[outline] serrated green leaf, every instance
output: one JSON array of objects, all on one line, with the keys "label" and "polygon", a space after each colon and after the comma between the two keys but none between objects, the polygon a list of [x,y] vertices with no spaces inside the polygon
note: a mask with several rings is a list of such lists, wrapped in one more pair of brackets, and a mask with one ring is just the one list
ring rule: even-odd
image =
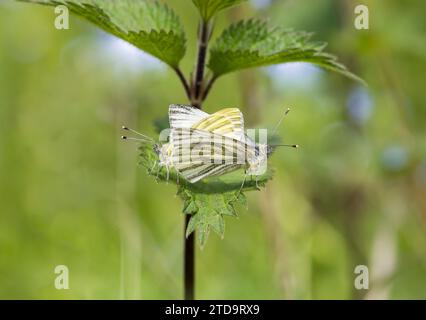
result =
[{"label": "serrated green leaf", "polygon": [[210,230],[210,226],[207,224],[200,224],[199,228],[197,228],[197,232],[199,244],[201,249],[203,249],[204,248],[208,238]]},{"label": "serrated green leaf", "polygon": [[[229,204],[225,202],[225,205],[217,208],[217,212],[223,215],[236,217],[237,215],[237,213],[233,205],[234,204]],[[232,200],[238,201],[240,200],[238,200],[242,194],[243,193],[234,193],[232,198],[231,198],[233,203],[234,201]],[[226,201],[226,196],[225,199],[222,200]]]},{"label": "serrated green leaf", "polygon": [[177,67],[184,55],[186,50],[186,40],[182,25],[179,18],[168,6],[149,0],[64,0],[16,0],[18,1],[35,3],[52,6],[63,5],[67,6],[71,12],[80,16],[93,23],[105,31],[114,35],[134,45],[140,49],[154,56],[173,67]]},{"label": "serrated green leaf", "polygon": [[[196,231],[199,244],[201,248],[206,244],[210,230],[214,231],[222,238],[224,237],[225,225],[224,216],[237,216],[235,206],[241,203],[245,204],[245,196],[242,191],[258,190],[257,186],[264,186],[268,180],[272,179],[272,174],[270,170],[264,175],[259,177],[257,182],[253,179],[247,178],[243,186],[244,174],[237,172],[233,175],[199,181],[199,182],[192,184],[182,178],[178,179],[177,173],[171,169],[169,173],[169,181],[178,185],[178,194],[184,202],[183,213],[192,215],[187,227],[186,232],[187,238],[192,232]],[[167,181],[167,173],[165,168],[158,168],[158,155],[156,154],[152,145],[148,143],[144,143],[139,146],[141,160],[140,164],[146,168],[148,173],[161,181]]]},{"label": "serrated green leaf", "polygon": [[208,65],[215,77],[231,72],[247,68],[258,67],[291,62],[308,62],[329,70],[340,73],[350,78],[363,82],[360,78],[353,74],[343,65],[336,61],[336,57],[322,51],[326,45],[325,43],[310,41],[312,34],[304,32],[297,32],[280,28],[269,28],[266,23],[258,20],[241,21],[227,28],[216,41],[210,52],[210,60]]},{"label": "serrated green leaf", "polygon": [[223,216],[220,214],[216,214],[209,219],[209,223],[211,227],[211,229],[215,232],[223,239],[224,235],[225,227],[225,222]]},{"label": "serrated green leaf", "polygon": [[186,238],[193,232],[194,232],[198,224],[199,216],[195,215],[193,215],[188,223],[186,230]]},{"label": "serrated green leaf", "polygon": [[[191,200],[196,203],[197,210],[191,214],[192,216],[186,230],[186,236],[189,236],[192,232],[196,231],[203,234],[198,236],[200,246],[203,247],[207,241],[210,229],[218,234],[222,238],[224,237],[225,227],[224,215],[236,216],[236,212],[234,205],[239,202],[240,192],[229,192],[208,194],[193,192],[195,191],[189,191]],[[185,195],[182,199],[187,199]],[[179,194],[187,194],[182,192]]]},{"label": "serrated green leaf", "polygon": [[189,201],[187,205],[185,207],[183,211],[183,213],[188,214],[193,214],[197,212],[198,210],[198,208],[195,202],[196,201]]},{"label": "serrated green leaf", "polygon": [[194,5],[198,8],[199,11],[202,18],[206,21],[210,20],[214,15],[220,11],[231,7],[246,1],[248,0],[193,0]]},{"label": "serrated green leaf", "polygon": [[246,206],[247,204],[247,200],[246,196],[242,193],[241,193],[238,198],[238,202],[242,205]]}]

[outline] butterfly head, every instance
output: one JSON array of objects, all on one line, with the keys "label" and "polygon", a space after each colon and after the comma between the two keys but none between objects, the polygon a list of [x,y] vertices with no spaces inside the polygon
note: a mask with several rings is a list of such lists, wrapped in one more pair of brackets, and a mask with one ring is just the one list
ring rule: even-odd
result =
[{"label": "butterfly head", "polygon": [[154,145],[154,149],[157,154],[159,158],[159,165],[162,166],[171,166],[173,163],[172,159],[173,153],[173,148],[171,144],[170,143],[166,143],[161,145],[158,144]]},{"label": "butterfly head", "polygon": [[266,152],[268,158],[274,151],[275,149],[273,146],[269,145],[266,146]]},{"label": "butterfly head", "polygon": [[153,147],[154,152],[159,156],[160,156],[161,148],[162,147],[158,144],[154,144]]},{"label": "butterfly head", "polygon": [[255,148],[255,152],[256,158],[263,158],[268,156],[269,154],[269,148],[271,147],[266,144],[262,144],[258,143],[260,144],[256,144]]},{"label": "butterfly head", "polygon": [[262,174],[266,170],[268,154],[268,150],[269,146],[266,144],[256,144],[254,148],[254,157],[247,159],[248,168],[247,169],[247,173],[251,175],[258,175]]}]

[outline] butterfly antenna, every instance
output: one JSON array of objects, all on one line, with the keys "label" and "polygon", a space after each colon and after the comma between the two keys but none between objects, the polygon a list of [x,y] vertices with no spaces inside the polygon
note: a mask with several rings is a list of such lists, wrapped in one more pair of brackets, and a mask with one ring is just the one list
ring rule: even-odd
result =
[{"label": "butterfly antenna", "polygon": [[273,147],[286,147],[295,148],[299,148],[299,145],[297,144],[292,144],[294,145],[288,144],[276,144],[274,145],[270,145]]},{"label": "butterfly antenna", "polygon": [[145,139],[140,138],[136,138],[124,136],[121,136],[122,141],[123,140],[127,140],[141,142],[145,142],[152,143],[153,141]]},{"label": "butterfly antenna", "polygon": [[272,135],[274,135],[278,129],[284,119],[288,114],[290,112],[290,108],[287,108],[283,115],[282,115],[280,119],[276,125],[273,131]]},{"label": "butterfly antenna", "polygon": [[155,141],[151,138],[133,129],[129,128],[126,126],[122,126],[122,128],[123,130],[131,132],[139,136],[140,136],[146,140],[154,142],[152,141]]}]

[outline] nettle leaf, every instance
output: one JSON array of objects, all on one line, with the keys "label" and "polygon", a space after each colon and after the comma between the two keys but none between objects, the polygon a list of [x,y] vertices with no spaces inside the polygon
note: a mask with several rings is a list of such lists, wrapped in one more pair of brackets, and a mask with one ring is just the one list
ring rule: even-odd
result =
[{"label": "nettle leaf", "polygon": [[298,32],[280,28],[269,28],[265,22],[252,19],[253,20],[241,21],[232,25],[223,32],[218,38],[210,51],[210,58],[208,66],[212,71],[215,77],[238,70],[255,67],[265,66],[290,62],[306,62],[314,64],[326,69],[340,73],[350,78],[363,82],[360,78],[348,71],[346,67],[338,62],[335,56],[322,52],[326,45],[325,43],[311,41],[312,34],[304,32]]},{"label": "nettle leaf", "polygon": [[244,172],[236,172],[222,177],[203,180],[192,184],[180,177],[175,170],[170,170],[168,175],[166,168],[158,166],[158,156],[151,144],[143,144],[139,147],[140,153],[140,164],[146,168],[148,174],[153,176],[160,181],[174,183],[178,186],[178,194],[184,202],[183,213],[192,215],[186,230],[187,238],[192,232],[197,231],[197,236],[200,247],[204,248],[210,232],[212,230],[222,238],[224,237],[225,225],[224,216],[237,217],[236,204],[244,205],[248,204],[244,193],[246,191],[259,190],[259,187],[264,187],[269,180],[273,178],[271,170],[258,178],[257,182],[251,178],[247,178],[243,186]]},{"label": "nettle leaf", "polygon": [[196,211],[189,213],[192,215],[187,228],[186,233],[187,238],[193,231],[197,230],[198,240],[201,248],[205,247],[205,244],[211,229],[223,239],[225,230],[225,223],[224,216],[231,216],[236,217],[237,215],[235,208],[235,204],[238,203],[238,199],[243,195],[241,192],[234,192],[212,193],[207,194],[195,192],[190,190],[180,189],[178,193],[184,201],[194,208],[196,208]]},{"label": "nettle leaf", "polygon": [[193,2],[198,9],[202,18],[206,21],[210,20],[214,15],[220,11],[231,7],[246,1],[248,0],[193,0]]},{"label": "nettle leaf", "polygon": [[70,11],[84,18],[93,23],[105,31],[118,37],[132,44],[142,50],[154,56],[173,67],[177,67],[184,55],[186,50],[186,40],[182,25],[178,16],[167,6],[154,1],[144,0],[19,0],[17,1],[35,3],[52,6],[63,5],[67,6]]}]

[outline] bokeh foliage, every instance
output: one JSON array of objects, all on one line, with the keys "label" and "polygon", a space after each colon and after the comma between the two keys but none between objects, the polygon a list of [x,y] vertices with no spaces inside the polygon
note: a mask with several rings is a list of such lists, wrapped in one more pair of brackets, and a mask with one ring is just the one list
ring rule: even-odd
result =
[{"label": "bokeh foliage", "polygon": [[[191,74],[191,79],[187,79],[178,65],[185,53],[186,38],[179,18],[169,6],[152,0],[125,1],[105,0],[17,0],[24,2],[49,6],[62,7],[94,24],[108,33],[131,44],[167,64],[176,72],[191,104],[198,107],[204,102],[218,77],[224,74],[245,69],[294,62],[307,62],[341,74],[358,81],[363,82],[360,78],[352,73],[332,55],[323,51],[327,43],[309,41],[312,34],[287,30],[280,27],[271,28],[263,21],[251,19],[246,21],[242,20],[226,28],[218,38],[210,55],[208,66],[213,75],[205,77],[207,48],[211,38],[211,31],[214,27],[213,20],[217,13],[243,2],[239,0],[222,0],[192,1],[200,13],[199,38],[196,43],[199,48],[195,70]],[[178,192],[185,204],[184,213],[192,215],[185,232],[187,238],[192,232],[197,231],[200,247],[204,247],[211,228],[224,238],[224,215],[235,215],[234,203],[240,201],[243,191],[251,189],[251,183],[245,183],[245,178],[235,179],[235,183],[220,187],[220,177],[213,186],[203,181],[204,188],[209,192],[199,191],[198,184],[177,183]],[[144,164],[151,161],[155,166],[160,162],[153,149],[142,144],[141,153]],[[268,174],[260,178],[262,186],[273,176]],[[168,170],[165,179],[161,173],[157,178],[168,181],[169,174]],[[164,117],[154,121],[155,126],[164,121]],[[233,192],[225,190],[234,185]],[[201,47],[205,48],[206,53],[202,53]],[[218,209],[213,204],[220,204]],[[149,168],[154,166],[149,162]],[[189,212],[188,207],[192,208]]]},{"label": "bokeh foliage", "polygon": [[93,0],[17,0],[19,1],[39,4],[51,6],[57,6],[64,5],[73,13],[86,19],[107,32],[116,36],[151,54],[172,67],[177,67],[184,55],[186,50],[186,40],[183,28],[179,17],[165,4],[153,1],[143,1],[125,0],[115,1]]},{"label": "bokeh foliage", "polygon": [[[243,10],[246,15],[264,16],[285,27],[317,31],[316,38],[326,40],[335,54],[370,84],[367,89],[341,77],[311,69],[300,79],[294,71],[292,81],[285,77],[292,69],[249,71],[242,76],[231,75],[220,80],[204,106],[209,113],[227,106],[239,106],[252,119],[250,125],[273,126],[285,106],[292,106],[292,112],[279,131],[284,141],[301,144],[299,151],[281,150],[270,161],[277,175],[264,191],[248,194],[248,210],[239,207],[240,220],[227,219],[225,240],[212,236],[207,247],[197,253],[198,298],[330,298],[347,299],[361,296],[393,298],[426,298],[425,218],[426,164],[424,91],[421,84],[425,66],[423,2],[417,0],[410,6],[397,0],[367,2],[373,15],[369,32],[354,30],[352,21],[354,1],[316,1],[272,1],[270,6],[255,10],[249,2],[240,9],[232,9],[218,19],[219,26],[225,26]],[[155,136],[152,120],[164,116],[170,101],[186,103],[185,95],[172,72],[146,59],[140,69],[125,63],[130,59],[112,59],[107,53],[116,42],[79,19],[71,18],[71,31],[53,29],[54,11],[6,0],[0,3],[0,252],[0,298],[179,298],[181,293],[182,208],[173,185],[158,184],[139,166],[137,146],[120,142],[120,125],[125,124]],[[175,0],[167,2],[182,18],[189,40],[193,41],[196,27],[193,4]],[[353,291],[354,265],[365,264],[370,267],[370,292]],[[59,291],[53,287],[54,267],[60,263],[70,267],[70,291]],[[184,69],[192,67],[195,48],[188,47],[189,56],[181,61]]]}]

